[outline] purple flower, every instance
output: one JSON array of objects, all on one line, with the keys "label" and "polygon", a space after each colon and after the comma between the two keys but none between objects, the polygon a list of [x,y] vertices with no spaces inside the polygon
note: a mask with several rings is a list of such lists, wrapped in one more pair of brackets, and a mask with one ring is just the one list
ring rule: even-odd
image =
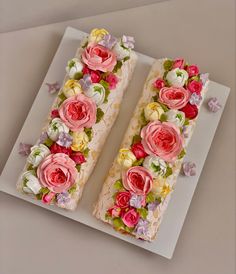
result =
[{"label": "purple flower", "polygon": [[130,206],[134,207],[135,208],[141,208],[143,204],[144,200],[145,202],[145,197],[141,195],[133,194],[132,195],[130,201]]},{"label": "purple flower", "polygon": [[210,111],[215,113],[216,112],[222,107],[217,98],[215,97],[211,98],[210,98],[207,104],[208,104],[208,108]]},{"label": "purple flower", "polygon": [[148,207],[148,211],[155,211],[160,202],[156,201],[155,202],[149,203],[147,207]]},{"label": "purple flower", "polygon": [[189,129],[188,126],[183,126],[182,129],[182,133],[184,137],[184,138],[188,138],[189,136],[189,131],[188,133]]},{"label": "purple flower", "polygon": [[21,156],[28,156],[30,154],[31,150],[32,144],[22,143],[22,141],[19,145],[18,152]]},{"label": "purple flower", "polygon": [[97,44],[99,44],[109,49],[110,49],[116,44],[117,40],[117,39],[109,34],[108,34],[104,36],[102,40]]},{"label": "purple flower", "polygon": [[202,82],[204,86],[207,81],[209,77],[209,73],[204,73],[200,74],[200,79]]},{"label": "purple flower", "polygon": [[124,35],[122,36],[122,40],[121,40],[124,47],[129,49],[133,49],[134,47],[134,45],[135,41],[133,37]]},{"label": "purple flower", "polygon": [[57,195],[57,203],[60,205],[64,205],[69,202],[70,198],[70,194],[66,191],[64,192],[63,192]]},{"label": "purple flower", "polygon": [[194,105],[198,105],[199,106],[201,102],[202,98],[202,96],[197,94],[198,93],[193,92],[195,93],[192,93],[192,94],[189,101],[190,103],[190,104]]},{"label": "purple flower", "polygon": [[60,90],[60,86],[59,82],[54,82],[56,83],[45,83],[48,87],[48,91],[50,94],[54,94],[54,93],[59,91]]},{"label": "purple flower", "polygon": [[188,161],[190,162],[184,162],[182,167],[183,169],[183,171],[184,175],[189,177],[190,176],[195,176],[196,174],[196,164],[192,162]]},{"label": "purple flower", "polygon": [[39,138],[39,144],[43,144],[48,138],[48,136],[47,132],[42,132]]},{"label": "purple flower", "polygon": [[148,229],[148,224],[149,224],[147,220],[144,220],[140,218],[138,224],[136,226],[135,231],[137,235],[147,235]]},{"label": "purple flower", "polygon": [[59,145],[64,147],[68,147],[67,148],[71,146],[73,139],[71,135],[67,133],[63,132],[61,132],[59,136],[57,141],[55,142]]},{"label": "purple flower", "polygon": [[88,90],[92,83],[91,78],[92,77],[88,74],[84,74],[82,79],[79,80],[79,82],[82,88],[82,90],[86,91],[87,90]]}]

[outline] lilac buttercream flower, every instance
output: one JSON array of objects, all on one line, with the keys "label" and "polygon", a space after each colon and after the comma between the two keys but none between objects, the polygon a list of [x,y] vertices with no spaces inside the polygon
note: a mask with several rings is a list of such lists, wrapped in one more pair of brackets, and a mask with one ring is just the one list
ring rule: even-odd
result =
[{"label": "lilac buttercream flower", "polygon": [[210,98],[208,102],[208,108],[210,111],[215,113],[216,112],[222,107],[217,98],[215,97],[211,98]]},{"label": "lilac buttercream flower", "polygon": [[149,203],[147,207],[148,207],[148,211],[155,211],[157,207],[160,203],[161,202],[156,201],[155,202]]},{"label": "lilac buttercream flower", "polygon": [[59,91],[60,90],[60,86],[59,82],[54,82],[56,83],[45,83],[48,87],[48,91],[50,94],[54,94],[54,93]]},{"label": "lilac buttercream flower", "polygon": [[65,147],[70,147],[72,143],[73,139],[71,135],[67,133],[63,132],[62,131],[59,135],[58,140],[55,142],[59,145]]},{"label": "lilac buttercream flower", "polygon": [[134,45],[135,41],[133,37],[124,35],[122,36],[122,40],[121,40],[124,47],[129,49],[133,49],[134,47]]},{"label": "lilac buttercream flower", "polygon": [[18,152],[21,156],[28,156],[30,154],[31,150],[32,144],[22,143],[22,141],[19,145]]},{"label": "lilac buttercream flower", "polygon": [[70,198],[70,194],[66,191],[64,192],[63,192],[57,195],[57,203],[60,205],[64,205],[69,202]]},{"label": "lilac buttercream flower", "polygon": [[203,85],[205,85],[205,84],[207,81],[209,77],[209,73],[204,73],[200,74],[200,80],[201,80]]},{"label": "lilac buttercream flower", "polygon": [[132,195],[130,201],[130,205],[133,207],[137,208],[141,208],[143,204],[144,200],[145,202],[145,197],[141,195],[133,194]]},{"label": "lilac buttercream flower", "polygon": [[148,231],[148,226],[149,222],[146,220],[144,220],[140,218],[138,224],[136,226],[135,231],[137,235],[147,235]]},{"label": "lilac buttercream flower", "polygon": [[101,41],[98,42],[100,43],[97,43],[109,49],[113,49],[111,48],[116,44],[117,40],[115,37],[109,34],[108,34],[106,35],[105,35]]},{"label": "lilac buttercream flower", "polygon": [[202,96],[201,95],[194,92],[193,94],[192,92],[192,94],[189,101],[190,103],[190,104],[194,105],[198,105],[199,106],[201,102],[202,98]]},{"label": "lilac buttercream flower", "polygon": [[189,130],[188,126],[183,126],[182,129],[182,135],[185,137],[183,138],[188,138],[189,136]]},{"label": "lilac buttercream flower", "polygon": [[196,164],[192,162],[188,161],[190,162],[184,162],[182,166],[184,175],[189,177],[190,176],[195,176],[196,174]]},{"label": "lilac buttercream flower", "polygon": [[86,91],[87,90],[88,90],[92,83],[91,78],[92,77],[88,74],[84,74],[82,79],[79,80],[79,82],[82,88],[82,90]]},{"label": "lilac buttercream flower", "polygon": [[39,138],[39,144],[42,144],[49,138],[47,132],[42,132]]}]

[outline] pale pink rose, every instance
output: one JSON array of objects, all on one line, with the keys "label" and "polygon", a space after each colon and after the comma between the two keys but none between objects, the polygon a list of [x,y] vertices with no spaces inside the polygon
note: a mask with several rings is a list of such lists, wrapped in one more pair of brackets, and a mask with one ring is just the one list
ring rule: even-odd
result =
[{"label": "pale pink rose", "polygon": [[101,45],[95,44],[92,43],[87,46],[82,53],[82,60],[88,67],[89,68],[93,70],[98,70],[104,72],[111,72],[114,68],[116,64],[117,60],[115,53]]},{"label": "pale pink rose", "polygon": [[85,127],[89,128],[93,126],[95,124],[96,120],[96,105],[94,101],[86,96],[82,94],[80,94],[70,97],[63,102],[59,109],[59,114],[61,119],[70,130],[75,131],[82,131]]},{"label": "pale pink rose", "polygon": [[151,190],[153,183],[153,179],[151,175],[147,169],[141,166],[133,166],[135,167],[131,167],[126,171],[122,174],[123,184],[124,188],[128,190],[129,190],[138,195],[145,195]]},{"label": "pale pink rose", "polygon": [[39,180],[42,185],[42,186],[46,187],[52,192],[56,193],[60,193],[68,189],[75,183],[77,175],[77,170],[75,166],[75,162],[67,155],[63,153],[59,153],[55,154],[51,154],[44,159],[40,164],[38,167],[37,171],[37,175]]},{"label": "pale pink rose", "polygon": [[183,69],[184,67],[184,59],[178,58],[180,59],[175,59],[173,65],[172,69],[177,68]]},{"label": "pale pink rose", "polygon": [[179,109],[185,106],[188,102],[191,96],[189,91],[181,87],[165,87],[161,89],[159,93],[159,102],[164,104],[171,109]]},{"label": "pale pink rose", "polygon": [[123,221],[125,225],[131,228],[135,226],[138,222],[140,217],[139,213],[134,209],[130,209],[129,211],[125,213],[122,217],[122,221]]},{"label": "pale pink rose", "polygon": [[151,122],[141,130],[142,143],[145,151],[149,154],[157,156],[168,162],[174,161],[180,153],[183,148],[183,139],[180,133],[179,128],[170,122],[165,122],[161,123],[160,121]]},{"label": "pale pink rose", "polygon": [[195,76],[199,74],[199,69],[197,65],[191,65],[189,66],[188,66],[186,70],[187,70],[189,77]]}]

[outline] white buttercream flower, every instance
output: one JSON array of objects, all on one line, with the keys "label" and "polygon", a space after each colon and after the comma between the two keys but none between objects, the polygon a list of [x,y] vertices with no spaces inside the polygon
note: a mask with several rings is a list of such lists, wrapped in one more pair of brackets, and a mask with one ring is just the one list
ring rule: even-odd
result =
[{"label": "white buttercream flower", "polygon": [[159,178],[153,181],[153,186],[151,191],[153,191],[155,195],[159,196],[160,198],[165,199],[167,195],[171,192],[172,188],[166,181],[167,180]]},{"label": "white buttercream flower", "polygon": [[144,114],[147,121],[152,121],[159,120],[161,116],[164,112],[164,111],[160,104],[156,102],[152,102],[148,104],[144,109]]},{"label": "white buttercream flower", "polygon": [[131,167],[136,160],[137,160],[135,156],[131,150],[123,148],[124,149],[120,149],[119,152],[117,160],[118,164],[125,168],[127,168]]},{"label": "white buttercream flower", "polygon": [[66,97],[68,98],[76,95],[80,93],[82,93],[82,89],[81,86],[77,80],[71,79],[69,80],[67,80],[63,88],[63,92]]},{"label": "white buttercream flower", "polygon": [[32,164],[33,168],[37,167],[44,158],[50,154],[50,149],[49,151],[48,147],[43,144],[38,144],[40,145],[36,145],[32,147],[31,148],[31,153],[29,155],[27,159],[28,163]]},{"label": "white buttercream flower", "polygon": [[47,132],[48,135],[51,140],[56,141],[58,138],[60,133],[65,132],[65,133],[69,133],[69,128],[64,124],[60,118],[54,118],[51,122],[48,127]]},{"label": "white buttercream flower", "polygon": [[76,78],[76,76],[77,74],[82,72],[83,68],[83,64],[82,63],[78,58],[74,58],[70,60],[69,60],[67,64],[66,71],[68,74],[70,78]]},{"label": "white buttercream flower", "polygon": [[113,51],[116,55],[118,60],[121,60],[125,58],[125,57],[129,57],[130,55],[130,49],[129,49],[122,47],[120,39],[115,45],[113,48]]},{"label": "white buttercream flower", "polygon": [[23,173],[21,177],[23,181],[23,191],[27,193],[34,193],[35,195],[39,193],[39,192],[42,187],[39,182],[38,178],[34,175],[32,171],[27,171]]},{"label": "white buttercream flower", "polygon": [[183,125],[185,121],[185,114],[184,112],[173,109],[170,110],[165,113],[165,114],[168,122],[172,122],[174,124],[178,127],[184,126]]},{"label": "white buttercream flower", "polygon": [[85,92],[84,90],[84,94],[89,97],[93,100],[94,100],[97,105],[101,105],[104,101],[105,97],[105,93],[106,93],[105,89],[101,84],[97,83],[94,83],[89,86],[89,87]]},{"label": "white buttercream flower", "polygon": [[158,177],[159,175],[163,176],[166,172],[167,166],[165,162],[165,161],[160,158],[156,156],[147,156],[144,161],[143,163],[143,167],[144,167],[150,171],[153,176],[154,177]]},{"label": "white buttercream flower", "polygon": [[167,73],[166,78],[167,82],[173,86],[178,87],[183,87],[186,82],[188,78],[188,72],[182,69],[176,68]]}]

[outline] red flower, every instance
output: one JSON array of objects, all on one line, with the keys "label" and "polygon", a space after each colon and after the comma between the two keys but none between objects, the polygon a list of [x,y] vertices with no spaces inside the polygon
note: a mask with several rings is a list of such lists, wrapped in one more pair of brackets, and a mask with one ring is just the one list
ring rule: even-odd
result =
[{"label": "red flower", "polygon": [[140,216],[138,212],[134,209],[130,209],[129,211],[125,213],[122,217],[122,221],[123,221],[125,225],[132,228],[133,227],[138,223]]},{"label": "red flower", "polygon": [[81,164],[85,162],[86,162],[86,160],[84,156],[81,152],[74,152],[76,153],[72,153],[70,156],[71,159],[77,164]]},{"label": "red flower", "polygon": [[186,106],[179,110],[183,112],[184,112],[186,117],[190,119],[194,119],[198,114],[198,109],[196,105],[191,105],[189,102]]},{"label": "red flower", "polygon": [[107,210],[107,212],[110,216],[115,217],[120,217],[121,215],[121,208],[119,208],[119,207],[115,205],[115,206],[112,207]]},{"label": "red flower", "polygon": [[129,206],[129,202],[131,197],[131,193],[126,191],[122,191],[124,192],[119,192],[116,196],[116,206],[120,207],[121,208],[125,208]]},{"label": "red flower", "polygon": [[187,70],[189,77],[195,76],[199,74],[199,70],[198,66],[194,65],[189,65],[191,66],[187,66],[186,70]]},{"label": "red flower", "polygon": [[190,82],[189,82],[187,86],[187,88],[191,93],[195,93],[194,92],[198,94],[200,94],[200,93],[202,89],[202,83],[203,82],[194,80]]},{"label": "red flower", "polygon": [[159,78],[153,83],[153,86],[158,89],[160,89],[164,87],[165,85],[165,83],[163,79]]},{"label": "red flower", "polygon": [[107,81],[109,85],[109,89],[111,89],[111,90],[116,88],[117,82],[118,84],[118,79],[116,75],[111,73],[107,75],[105,79],[106,81],[106,83]]},{"label": "red flower", "polygon": [[90,69],[86,66],[84,66],[83,71],[82,69],[83,74],[89,74],[91,78],[91,81],[94,83],[99,83],[101,79],[101,73],[99,71],[95,71]]},{"label": "red flower", "polygon": [[180,58],[179,59],[175,59],[173,64],[172,69],[177,68],[183,69],[184,67],[184,59]]},{"label": "red flower", "polygon": [[68,154],[66,155],[70,156],[72,152],[71,148],[67,148],[59,145],[56,143],[54,143],[50,148],[50,150],[52,154],[61,153]]},{"label": "red flower", "polygon": [[59,117],[59,113],[58,109],[54,109],[50,112],[52,113],[50,114],[52,119]]},{"label": "red flower", "polygon": [[139,142],[134,144],[133,144],[131,148],[131,150],[137,159],[138,160],[142,158],[144,158],[149,155],[144,151],[144,148],[141,142]]}]

